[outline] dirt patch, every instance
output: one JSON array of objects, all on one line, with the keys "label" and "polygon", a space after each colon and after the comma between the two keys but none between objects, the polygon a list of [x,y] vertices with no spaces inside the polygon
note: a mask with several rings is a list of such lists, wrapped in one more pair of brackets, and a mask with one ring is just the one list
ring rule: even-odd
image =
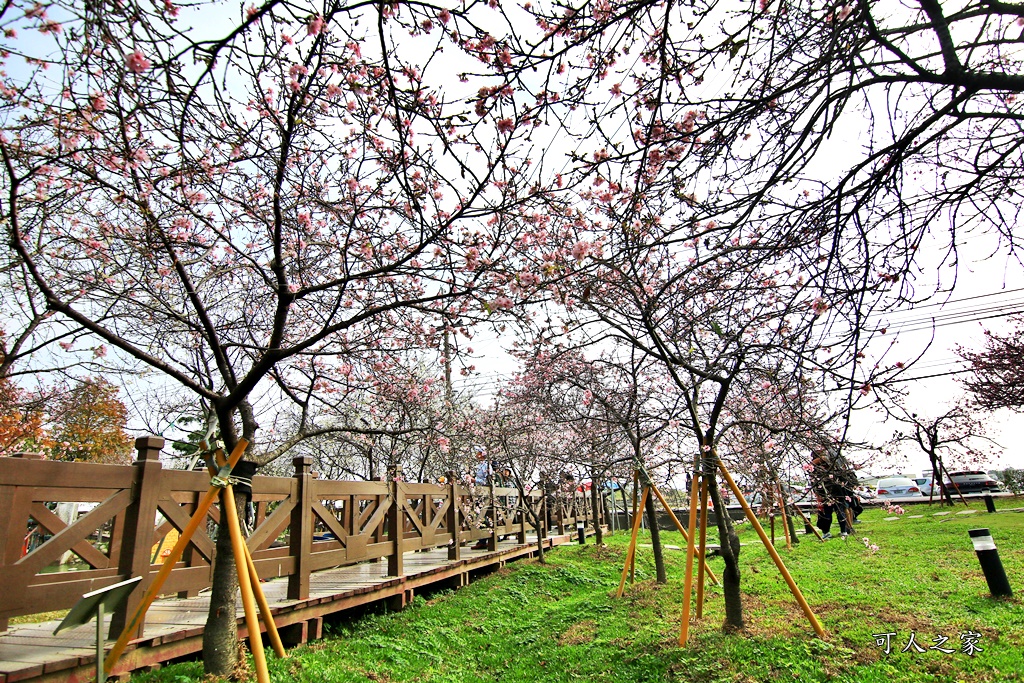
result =
[{"label": "dirt patch", "polygon": [[[933,628],[932,622],[912,614],[896,611],[882,605],[862,610],[861,613],[863,620],[878,624],[880,630],[896,631],[900,632],[907,631],[927,632]],[[852,606],[833,603],[826,603],[816,607],[816,611],[823,616],[835,611],[849,611]]]},{"label": "dirt patch", "polygon": [[594,639],[596,632],[596,623],[591,620],[584,620],[573,625],[559,637],[558,642],[560,646],[577,645],[588,643]]},{"label": "dirt patch", "polygon": [[653,580],[646,580],[648,581],[637,582],[631,585],[627,583],[625,587],[624,597],[630,605],[638,607],[651,607],[657,605],[659,597],[658,594],[662,587]]}]

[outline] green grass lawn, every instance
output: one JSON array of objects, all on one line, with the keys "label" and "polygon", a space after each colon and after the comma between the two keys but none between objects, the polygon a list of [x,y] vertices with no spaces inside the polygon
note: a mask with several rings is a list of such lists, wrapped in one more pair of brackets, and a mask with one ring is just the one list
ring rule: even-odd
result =
[{"label": "green grass lawn", "polygon": [[[614,597],[629,540],[625,532],[606,538],[606,547],[567,545],[548,554],[546,566],[533,561],[517,562],[461,590],[418,599],[403,612],[375,614],[329,627],[330,637],[293,650],[288,660],[269,659],[275,681],[348,682],[620,681],[624,683],[651,681],[846,681],[891,683],[937,681],[1021,681],[1024,673],[1024,513],[985,514],[981,502],[979,514],[932,516],[940,507],[912,506],[904,517],[886,522],[883,510],[866,511],[854,537],[822,543],[807,535],[790,550],[777,538],[780,553],[829,636],[818,640],[750,525],[741,526],[744,604],[747,632],[733,635],[722,634],[723,602],[720,588],[709,585],[703,620],[692,623],[688,647],[677,647],[686,552],[666,550],[669,584],[654,584],[651,548],[639,548],[636,581],[621,600]],[[966,530],[990,527],[1016,596],[1010,600],[991,599]],[[132,678],[135,683],[192,681],[202,678],[201,663],[187,663]],[[974,655],[965,654],[964,633],[978,633]],[[894,633],[888,655],[875,642],[880,633]],[[925,652],[903,652],[912,635]],[[677,533],[665,533],[664,543],[685,546]],[[721,559],[710,560],[712,570],[721,575]],[[1023,504],[1019,499],[1000,501],[1005,508]],[[873,553],[862,539],[880,547]]]}]

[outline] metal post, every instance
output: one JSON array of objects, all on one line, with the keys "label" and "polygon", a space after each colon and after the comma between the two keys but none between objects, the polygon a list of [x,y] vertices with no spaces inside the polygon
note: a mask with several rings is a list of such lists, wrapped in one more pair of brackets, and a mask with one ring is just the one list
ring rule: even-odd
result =
[{"label": "metal post", "polygon": [[585,522],[581,520],[576,522],[576,526],[578,537],[578,543],[582,545],[585,544]]},{"label": "metal post", "polygon": [[988,528],[968,530],[992,597],[1012,597],[1012,592],[1004,568],[999,557],[998,551]]},{"label": "metal post", "polygon": [[104,647],[106,640],[106,634],[104,631],[104,608],[102,600],[97,604],[96,625],[96,677],[97,683],[105,683],[106,677],[104,663]]},{"label": "metal post", "polygon": [[984,499],[986,507],[988,513],[995,513],[996,509],[992,495],[990,494],[985,494]]}]

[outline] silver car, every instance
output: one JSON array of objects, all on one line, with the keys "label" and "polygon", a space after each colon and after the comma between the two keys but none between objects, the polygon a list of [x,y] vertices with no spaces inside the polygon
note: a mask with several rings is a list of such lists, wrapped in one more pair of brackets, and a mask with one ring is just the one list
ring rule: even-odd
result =
[{"label": "silver car", "polygon": [[877,482],[876,497],[881,500],[896,498],[902,498],[920,495],[920,488],[915,480],[905,477],[892,477],[881,479]]}]

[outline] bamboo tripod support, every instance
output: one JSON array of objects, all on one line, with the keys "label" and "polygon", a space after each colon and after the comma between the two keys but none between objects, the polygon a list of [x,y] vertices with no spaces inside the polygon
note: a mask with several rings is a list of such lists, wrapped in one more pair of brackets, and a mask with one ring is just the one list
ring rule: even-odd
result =
[{"label": "bamboo tripod support", "polygon": [[794,504],[793,508],[797,513],[805,525],[805,526],[809,527],[818,539],[820,541],[824,542],[824,539],[819,531],[816,527],[812,525],[808,519],[796,504]]},{"label": "bamboo tripod support", "polygon": [[707,524],[708,502],[708,491],[707,482],[701,477],[701,502],[700,533],[698,549],[698,567],[696,617],[698,620],[702,618],[704,598],[705,563],[706,551]]},{"label": "bamboo tripod support", "polygon": [[[687,539],[687,547],[685,571],[683,606],[679,642],[680,646],[685,646],[687,642],[689,629],[691,594],[693,578],[693,564],[695,552],[695,538],[697,531],[696,527],[698,512],[698,497],[702,479],[699,472],[699,456],[694,459],[694,472],[691,483],[690,504],[688,521],[689,525],[689,535]],[[702,595],[703,591],[697,590]]]},{"label": "bamboo tripod support", "polygon": [[[660,502],[682,536],[688,542],[692,535],[685,530],[661,492],[648,478],[641,495],[638,491],[639,487],[639,469],[634,476],[634,501],[633,522],[630,541],[619,586],[616,593],[617,598],[623,596],[627,575],[632,584],[635,574],[635,561],[637,540],[642,517],[648,496],[653,492]],[[701,560],[701,569],[715,585],[719,585],[716,577],[706,564],[702,551]]]},{"label": "bamboo tripod support", "polygon": [[786,568],[780,556],[768,538],[763,528],[728,471],[721,459],[714,456],[721,474],[741,505],[748,520],[756,531],[769,554],[772,558],[795,598],[818,637],[823,639],[827,636],[824,631],[799,588]]},{"label": "bamboo tripod support", "polygon": [[128,622],[106,658],[103,665],[105,673],[109,674],[124,651],[133,633],[153,602],[196,531],[204,520],[215,499],[225,490],[224,505],[238,573],[250,642],[256,664],[258,683],[270,683],[256,612],[258,605],[276,654],[280,657],[287,657],[265,596],[259,583],[259,578],[250,554],[242,536],[231,485],[223,483],[246,449],[248,442],[241,438],[225,463],[221,451],[216,452],[218,468],[216,472],[211,468],[214,479],[185,528],[181,530],[178,540],[145,593],[136,611]]},{"label": "bamboo tripod support", "polygon": [[779,507],[781,515],[787,549],[791,549],[792,545],[789,528],[789,518],[786,512],[786,507],[785,498],[781,486],[777,486],[777,490],[779,503]]}]

